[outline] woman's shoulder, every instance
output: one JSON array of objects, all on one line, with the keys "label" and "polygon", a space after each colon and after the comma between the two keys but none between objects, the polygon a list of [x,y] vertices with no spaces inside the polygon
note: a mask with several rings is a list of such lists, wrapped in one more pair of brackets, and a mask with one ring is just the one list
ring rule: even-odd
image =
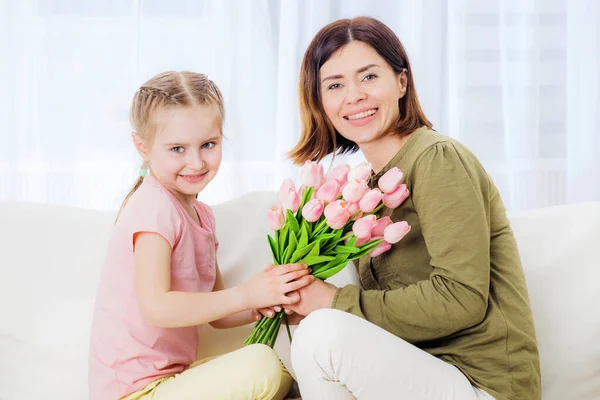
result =
[{"label": "woman's shoulder", "polygon": [[424,128],[414,133],[416,136],[411,151],[416,167],[420,166],[423,167],[435,160],[439,160],[443,163],[452,164],[461,164],[464,166],[479,168],[483,168],[474,153],[463,144],[457,140],[448,136],[428,128]]}]

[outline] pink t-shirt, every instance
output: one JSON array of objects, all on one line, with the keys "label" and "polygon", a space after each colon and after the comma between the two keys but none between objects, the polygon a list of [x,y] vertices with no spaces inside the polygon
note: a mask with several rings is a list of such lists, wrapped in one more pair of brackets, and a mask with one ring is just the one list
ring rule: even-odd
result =
[{"label": "pink t-shirt", "polygon": [[213,290],[216,276],[216,251],[218,244],[214,234],[215,228],[214,216],[209,206],[199,202],[195,206],[202,225],[196,223],[171,193],[154,178],[148,175],[126,204],[114,228],[98,290],[91,332],[89,363],[89,391],[91,400],[114,400],[139,390],[156,379],[180,373],[195,361],[198,347],[197,327],[173,328],[158,328],[147,325],[142,316],[136,299],[134,275],[133,235],[138,232],[155,232],[163,236],[172,246],[171,271],[171,289],[175,291],[196,292],[209,292]]}]

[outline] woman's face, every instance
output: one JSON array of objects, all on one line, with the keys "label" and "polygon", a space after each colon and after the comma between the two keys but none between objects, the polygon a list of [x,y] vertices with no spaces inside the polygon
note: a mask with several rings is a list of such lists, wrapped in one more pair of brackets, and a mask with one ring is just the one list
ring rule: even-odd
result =
[{"label": "woman's face", "polygon": [[397,74],[391,67],[373,48],[361,41],[352,41],[333,54],[323,65],[320,69],[319,80],[322,103],[325,113],[337,131],[343,136],[361,146],[374,141],[386,135],[391,125],[399,119],[399,108],[398,101],[406,92],[406,73]]}]

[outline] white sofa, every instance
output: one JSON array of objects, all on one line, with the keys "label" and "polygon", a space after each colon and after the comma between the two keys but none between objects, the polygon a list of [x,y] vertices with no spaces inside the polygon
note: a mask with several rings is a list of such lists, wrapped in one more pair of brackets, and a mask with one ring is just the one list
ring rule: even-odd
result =
[{"label": "white sofa", "polygon": [[[86,398],[88,332],[97,282],[115,213],[27,203],[0,202],[0,261],[2,276],[0,282],[0,400],[26,400],[48,399],[81,400]],[[542,209],[510,215],[517,238],[528,283],[541,354],[544,400],[600,400],[600,202]],[[271,260],[265,235],[267,231],[266,212],[277,199],[276,192],[255,192],[238,199],[214,206],[220,243],[219,261],[227,285],[238,285]],[[201,349],[199,356],[218,354],[241,346],[251,327],[220,331],[202,327],[202,340],[213,343],[210,347]],[[351,267],[332,279],[335,283],[356,282],[356,275]],[[280,336],[277,348],[285,362],[289,363],[285,336]]]}]

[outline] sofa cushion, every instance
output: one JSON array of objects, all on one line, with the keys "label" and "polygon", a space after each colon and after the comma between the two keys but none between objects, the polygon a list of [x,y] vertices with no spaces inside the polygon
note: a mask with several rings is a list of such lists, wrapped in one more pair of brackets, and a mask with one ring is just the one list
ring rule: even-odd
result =
[{"label": "sofa cushion", "polygon": [[587,400],[600,397],[600,235],[600,203],[584,203],[573,205],[553,207],[511,214],[510,219],[518,243],[528,287],[540,353],[544,399]]}]

